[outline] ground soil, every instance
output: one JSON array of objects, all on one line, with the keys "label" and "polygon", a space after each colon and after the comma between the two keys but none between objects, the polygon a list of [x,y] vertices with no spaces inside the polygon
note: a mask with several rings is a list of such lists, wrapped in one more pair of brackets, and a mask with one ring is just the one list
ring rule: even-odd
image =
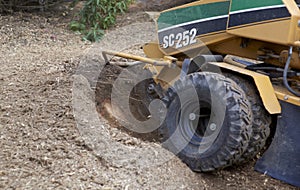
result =
[{"label": "ground soil", "polygon": [[[99,57],[101,48],[113,48],[117,46],[124,50],[141,43],[145,40],[155,38],[155,28],[151,23],[142,28],[137,25],[125,27],[131,24],[152,21],[143,13],[132,13],[121,16],[118,20],[118,25],[107,33],[115,34],[95,45],[82,41],[80,36],[68,30],[67,26],[72,16],[67,16],[72,12],[63,8],[59,8],[50,14],[32,13],[15,13],[11,15],[0,15],[0,22],[0,120],[0,189],[213,189],[296,189],[296,188],[254,171],[255,161],[251,161],[247,164],[233,167],[209,174],[192,172],[185,164],[162,148],[156,139],[145,135],[137,135],[125,129],[107,111],[110,101],[105,98],[98,97],[98,103],[93,99],[99,75],[94,75],[103,63]],[[93,147],[93,142],[86,138],[87,134],[92,135],[99,134],[97,147]],[[110,95],[109,87],[100,86],[105,97]],[[107,79],[102,85],[110,85],[114,77]],[[103,70],[114,73],[119,71],[108,67]],[[168,160],[164,160],[158,155],[170,156]],[[96,104],[101,114],[94,112]]]}]

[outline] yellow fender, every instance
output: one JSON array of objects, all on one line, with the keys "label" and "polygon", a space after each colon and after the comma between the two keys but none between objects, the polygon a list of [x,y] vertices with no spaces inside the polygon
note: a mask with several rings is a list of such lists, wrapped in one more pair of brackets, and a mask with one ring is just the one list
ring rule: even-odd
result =
[{"label": "yellow fender", "polygon": [[259,73],[244,69],[240,67],[232,65],[227,63],[221,62],[210,62],[207,64],[215,66],[238,73],[252,77],[259,92],[261,98],[266,110],[271,114],[280,114],[281,112],[281,107],[279,102],[272,84],[268,76]]}]

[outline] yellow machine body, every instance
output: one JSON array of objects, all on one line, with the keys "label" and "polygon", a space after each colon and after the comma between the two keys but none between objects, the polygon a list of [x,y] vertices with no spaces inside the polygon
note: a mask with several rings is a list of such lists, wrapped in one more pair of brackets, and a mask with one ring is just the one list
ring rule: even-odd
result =
[{"label": "yellow machine body", "polygon": [[[158,42],[150,42],[144,46],[144,51],[148,58],[160,59],[167,55],[175,57],[179,60],[178,65],[181,66],[182,62],[185,58],[192,58],[202,53],[228,55],[228,54],[251,59],[256,60],[258,59],[278,67],[284,67],[287,60],[289,46],[294,46],[291,62],[291,68],[300,69],[299,49],[300,45],[300,11],[297,4],[294,0],[269,0],[265,1],[255,0],[203,0],[170,9],[161,13],[157,21],[158,25]],[[217,65],[221,68],[252,77],[263,101],[265,108],[272,114],[277,114],[281,112],[280,106],[277,99],[291,103],[296,105],[300,105],[300,98],[295,96],[280,85],[273,85],[268,77],[258,73],[249,71],[241,67],[234,66],[226,62],[222,63],[209,63]],[[172,84],[175,80],[175,78],[180,72],[170,68],[169,67],[151,66],[157,80]],[[199,32],[200,28],[205,26],[212,28],[203,32]],[[192,13],[201,15],[190,18]],[[197,30],[195,38],[191,40],[194,36],[195,29]],[[210,15],[210,10],[214,10],[214,14]],[[178,17],[187,17],[183,18],[178,19]],[[223,23],[223,27],[219,28]]]}]

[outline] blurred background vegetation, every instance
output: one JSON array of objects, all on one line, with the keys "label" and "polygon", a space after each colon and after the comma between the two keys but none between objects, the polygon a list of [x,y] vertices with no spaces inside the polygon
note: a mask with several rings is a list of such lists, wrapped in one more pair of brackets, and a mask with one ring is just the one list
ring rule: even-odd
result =
[{"label": "blurred background vegetation", "polygon": [[[79,19],[71,22],[70,26],[71,30],[78,32],[83,34],[83,40],[94,41],[98,41],[104,34],[104,30],[108,29],[111,26],[115,24],[116,20],[116,16],[119,14],[123,14],[127,11],[128,7],[132,2],[132,0],[87,0],[79,13]],[[73,6],[80,1],[77,0],[73,2]]]},{"label": "blurred background vegetation", "polygon": [[[117,15],[125,13],[127,11],[128,7],[134,0],[87,0],[83,1],[84,5],[74,18],[74,19],[70,24],[70,29],[78,33],[82,34],[84,40],[86,40],[94,42],[100,40],[104,34],[104,30],[115,24]],[[81,1],[79,0],[0,0],[0,12],[3,13],[8,14],[12,13],[16,11],[36,11],[36,10],[44,12],[49,10],[56,5],[67,1],[72,2],[70,6],[74,6]]]}]

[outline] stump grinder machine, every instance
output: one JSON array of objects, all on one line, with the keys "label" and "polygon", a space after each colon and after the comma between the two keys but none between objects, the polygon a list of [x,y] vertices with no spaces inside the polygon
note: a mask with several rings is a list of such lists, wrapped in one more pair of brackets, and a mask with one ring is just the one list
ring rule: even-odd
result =
[{"label": "stump grinder machine", "polygon": [[300,187],[300,11],[297,0],[200,0],[161,12],[157,19],[158,41],[146,43],[143,47],[145,57],[118,52],[110,51],[103,52],[103,57],[107,60],[110,55],[116,56],[137,61],[145,64],[144,68],[151,72],[153,78],[142,85],[139,91],[144,90],[141,102],[136,109],[141,109],[139,118],[147,118],[147,111],[151,97],[159,98],[164,103],[167,110],[163,124],[160,129],[162,136],[165,141],[164,146],[179,157],[194,171],[203,172],[212,171],[258,158],[254,169],[258,171],[296,186]]}]

